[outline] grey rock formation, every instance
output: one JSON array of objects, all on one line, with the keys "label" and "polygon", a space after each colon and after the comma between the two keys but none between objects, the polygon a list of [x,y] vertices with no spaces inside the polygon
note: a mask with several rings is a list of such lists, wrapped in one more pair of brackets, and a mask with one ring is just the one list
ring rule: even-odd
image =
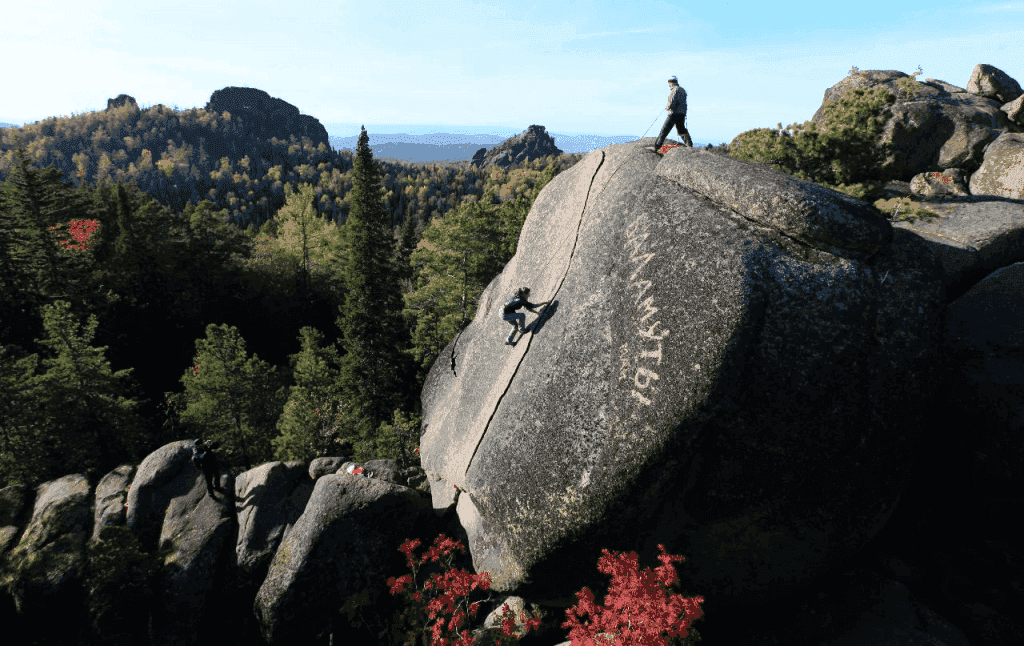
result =
[{"label": "grey rock formation", "polygon": [[297,107],[281,99],[272,97],[266,92],[255,88],[239,87],[228,87],[214,91],[204,109],[219,114],[227,112],[241,121],[243,130],[247,137],[260,141],[276,138],[287,142],[292,134],[298,139],[304,136],[310,139],[315,148],[322,142],[329,151],[330,145],[326,129],[316,118],[306,115],[301,115]]},{"label": "grey rock formation", "polygon": [[553,138],[548,134],[543,126],[531,125],[528,129],[517,135],[504,141],[490,150],[482,148],[475,153],[472,159],[472,164],[478,166],[482,171],[494,166],[503,168],[552,155],[558,156],[564,153],[555,144]]},{"label": "grey rock formation", "polygon": [[94,517],[93,527],[91,536],[93,540],[98,540],[103,526],[124,526],[126,521],[127,495],[137,468],[130,465],[124,465],[107,474],[97,485],[95,494]]},{"label": "grey rock formation", "polygon": [[936,79],[927,79],[911,97],[902,94],[897,82],[908,77],[905,73],[893,70],[870,70],[852,73],[825,92],[822,105],[810,120],[821,124],[826,106],[839,99],[845,91],[856,88],[870,90],[881,85],[886,87],[897,99],[885,124],[879,143],[892,145],[893,149],[885,163],[893,168],[901,179],[908,181],[916,174],[942,171],[949,168],[960,168],[968,175],[975,172],[982,163],[986,148],[1002,133],[1024,133],[1024,122],[1010,104],[1020,96],[1020,85],[1002,71],[987,65],[976,65],[966,90]]},{"label": "grey rock formation", "polygon": [[922,173],[914,176],[910,183],[910,190],[916,195],[924,197],[967,197],[968,194],[964,176],[961,170],[957,168],[945,169],[942,173]]},{"label": "grey rock formation", "polygon": [[[593,585],[593,564],[609,544],[654,558],[656,540],[686,556],[684,579],[695,588],[721,590],[708,605],[748,604],[770,592],[794,591],[863,547],[891,514],[912,464],[907,448],[934,409],[927,395],[912,407],[897,392],[937,393],[941,331],[941,265],[912,240],[894,246],[891,224],[863,202],[754,164],[680,147],[661,159],[655,153],[629,156],[633,146],[614,146],[589,155],[550,183],[536,201],[521,234],[519,252],[481,296],[479,314],[458,340],[463,365],[456,377],[446,365],[435,365],[424,388],[423,458],[436,509],[456,503],[478,570],[490,571],[493,590],[568,600],[582,585]],[[495,310],[519,284],[530,286],[536,300],[552,301],[542,327],[510,351],[500,352],[504,325]]]},{"label": "grey rock formation", "polygon": [[312,493],[314,482],[309,478],[307,465],[300,462],[272,462],[260,466],[239,475],[235,482],[236,506],[238,525],[238,535],[236,547],[240,586],[260,585],[265,578],[271,561],[279,546],[301,516]]},{"label": "grey rock formation", "polygon": [[[867,543],[891,514],[916,462],[943,453],[934,435],[917,435],[913,428],[935,428],[937,410],[948,420],[1008,402],[990,441],[1010,453],[982,452],[981,464],[1017,484],[1011,499],[1020,503],[1024,447],[1012,436],[1024,428],[1021,295],[1012,281],[1024,271],[1024,206],[1004,201],[951,204],[955,216],[935,222],[886,222],[864,204],[836,192],[699,151],[673,150],[662,159],[626,158],[625,146],[596,151],[554,180],[538,198],[523,230],[517,255],[481,296],[478,318],[443,352],[461,357],[457,374],[438,362],[424,387],[424,461],[436,509],[454,505],[470,537],[475,568],[492,572],[493,589],[536,599],[562,599],[560,587],[577,588],[598,543],[641,552],[641,561],[655,562],[651,537],[680,536],[675,553],[688,556],[680,570],[689,590],[717,590],[719,616],[740,617],[722,599],[795,590],[830,570],[810,554],[858,553],[855,535]],[[494,309],[519,284],[531,285],[536,300],[554,300],[530,327],[532,334],[510,351],[501,347],[505,329]],[[854,411],[843,390],[868,394],[873,412]],[[959,362],[971,355],[995,359],[976,372]],[[845,508],[864,522],[851,524],[825,512]],[[788,423],[758,429],[766,411]],[[807,542],[786,559],[786,542]],[[977,331],[974,337],[955,331],[964,324]],[[798,532],[770,526],[778,518]],[[771,516],[743,515],[767,507]],[[945,301],[946,291],[966,300]]]},{"label": "grey rock formation", "polygon": [[91,530],[91,491],[86,478],[77,473],[40,485],[36,493],[31,519],[15,551],[19,556],[28,556],[31,562],[24,574],[13,586],[12,595],[18,612],[36,622],[47,622],[47,608],[81,605],[81,588],[75,584],[80,581],[85,563],[84,547]]},{"label": "grey rock formation", "polygon": [[106,110],[112,110],[127,105],[131,106],[135,110],[140,110],[134,97],[126,94],[119,94],[116,98],[108,99],[108,102]]},{"label": "grey rock formation", "polygon": [[970,194],[976,196],[989,196],[1017,200],[1024,200],[1024,134],[1007,132],[1000,135],[987,148],[982,165],[970,178]]},{"label": "grey rock formation", "polygon": [[1005,104],[1021,96],[1024,92],[1018,82],[1000,69],[988,64],[977,64],[973,70],[966,89],[970,93],[993,99]]},{"label": "grey rock formation", "polygon": [[429,503],[424,497],[407,488],[382,481],[348,474],[336,474],[319,477],[305,510],[274,556],[265,580],[256,597],[255,610],[265,639],[270,643],[309,643],[330,629],[330,618],[348,599],[369,585],[374,585],[378,595],[385,592],[388,573],[402,566],[405,557],[395,548],[413,532],[416,517],[430,513]]},{"label": "grey rock formation", "polygon": [[166,445],[146,458],[138,468],[127,501],[127,526],[136,532],[144,548],[159,555],[163,562],[161,606],[154,610],[153,623],[160,644],[195,643],[204,623],[216,616],[223,584],[218,578],[218,563],[222,562],[225,552],[233,552],[237,522],[234,511],[233,478],[228,474],[222,474],[215,486],[221,494],[215,498],[208,496],[204,476],[190,461],[192,441],[182,441]]}]

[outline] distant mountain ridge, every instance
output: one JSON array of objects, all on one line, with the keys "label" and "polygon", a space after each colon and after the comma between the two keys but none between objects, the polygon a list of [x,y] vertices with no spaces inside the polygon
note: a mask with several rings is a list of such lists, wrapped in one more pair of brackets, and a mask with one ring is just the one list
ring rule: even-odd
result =
[{"label": "distant mountain ridge", "polygon": [[[480,148],[490,150],[514,135],[507,136],[484,134],[432,133],[420,135],[401,133],[368,133],[370,146],[375,158],[392,161],[423,162],[448,162],[469,161]],[[575,135],[550,133],[556,144],[565,154],[586,153],[611,145],[627,143],[638,140],[639,136],[621,135],[617,136]],[[358,135],[342,137],[329,135],[330,146],[337,151],[346,149],[354,152],[358,141]],[[0,128],[22,127],[18,124],[0,122]],[[705,144],[695,142],[694,146],[701,147]]]},{"label": "distant mountain ridge", "polygon": [[[469,161],[480,148],[491,149],[511,137],[497,135],[474,135],[443,133],[432,133],[423,135],[368,133],[370,147],[375,158],[419,162]],[[611,145],[637,141],[641,137],[625,135],[618,136],[572,135],[551,133],[557,147],[567,154],[586,153]],[[354,151],[358,140],[358,136],[339,137],[329,136],[330,144],[334,150],[348,149]],[[695,142],[694,146],[704,146]]]}]

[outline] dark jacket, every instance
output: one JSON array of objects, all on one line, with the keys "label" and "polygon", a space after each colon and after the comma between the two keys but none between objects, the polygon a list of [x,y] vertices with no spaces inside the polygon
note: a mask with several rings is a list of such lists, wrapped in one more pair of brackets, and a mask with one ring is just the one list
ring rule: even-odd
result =
[{"label": "dark jacket", "polygon": [[525,307],[532,312],[536,313],[534,309],[533,309],[536,305],[521,297],[515,297],[506,303],[503,309],[503,315],[508,315],[513,313],[523,307]]},{"label": "dark jacket", "polygon": [[670,112],[685,114],[687,110],[686,99],[686,91],[680,86],[674,86],[670,91],[669,100],[667,108]]},{"label": "dark jacket", "polygon": [[192,461],[197,468],[206,471],[216,471],[218,467],[218,462],[216,456],[210,447],[201,448],[193,446]]}]

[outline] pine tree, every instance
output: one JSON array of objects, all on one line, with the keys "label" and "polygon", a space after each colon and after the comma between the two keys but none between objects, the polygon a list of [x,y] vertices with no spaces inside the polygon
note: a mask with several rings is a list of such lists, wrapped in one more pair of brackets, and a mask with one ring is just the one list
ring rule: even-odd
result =
[{"label": "pine tree", "polygon": [[181,414],[182,420],[206,431],[206,439],[216,439],[228,454],[237,454],[247,470],[253,466],[273,459],[271,439],[276,435],[275,426],[288,395],[286,382],[290,375],[279,375],[276,369],[254,355],[248,359],[244,340],[233,326],[209,324],[206,329],[206,338],[197,340],[193,367],[188,368],[180,381],[184,384],[187,404]]},{"label": "pine tree", "polygon": [[0,293],[5,318],[13,318],[0,332],[6,334],[13,333],[5,327],[19,321],[22,327],[28,323],[24,317],[41,317],[41,305],[63,299],[74,304],[76,311],[84,311],[86,306],[84,294],[89,281],[90,260],[87,252],[61,250],[60,237],[50,229],[58,225],[68,227],[72,220],[94,219],[94,211],[83,190],[72,189],[61,181],[62,172],[52,167],[41,170],[30,168],[23,149],[16,149],[16,161],[10,166],[8,174],[0,189],[0,269],[4,270]]},{"label": "pine tree", "polygon": [[154,201],[135,186],[119,183],[115,186],[105,182],[94,191],[93,200],[95,207],[100,213],[100,227],[94,236],[93,254],[96,266],[94,272],[97,282],[125,296],[125,301],[134,308],[145,309],[156,294],[163,292],[162,276],[174,263],[168,255],[166,242],[171,236],[171,215],[167,209]]},{"label": "pine tree", "polygon": [[283,412],[277,424],[280,435],[273,440],[275,459],[282,461],[309,461],[315,458],[336,455],[338,450],[339,427],[346,427],[351,421],[344,418],[349,409],[343,405],[335,385],[338,378],[340,361],[337,350],[332,344],[325,347],[320,346],[322,335],[312,327],[303,327],[300,331],[301,352],[290,356],[295,385],[291,390]]},{"label": "pine tree", "polygon": [[[392,421],[394,409],[408,405],[411,393],[405,392],[410,369],[408,357],[403,351],[409,345],[401,312],[402,306],[400,290],[393,263],[394,249],[390,215],[384,207],[381,174],[368,145],[368,137],[364,127],[357,142],[352,193],[352,206],[344,226],[345,254],[343,261],[343,279],[347,290],[344,307],[338,319],[338,326],[342,330],[345,355],[342,359],[339,384],[356,423],[354,430],[365,443],[382,423]],[[371,458],[357,448],[357,459]]]},{"label": "pine tree", "polygon": [[66,301],[43,305],[43,317],[47,338],[36,341],[39,345],[48,347],[52,357],[43,359],[44,374],[34,376],[37,354],[17,359],[13,356],[0,361],[0,380],[13,396],[8,395],[15,413],[0,417],[0,427],[4,435],[0,452],[8,462],[4,465],[20,478],[59,477],[69,472],[97,474],[127,459],[140,460],[148,438],[137,412],[141,402],[125,396],[138,387],[130,377],[131,368],[113,373],[104,355],[106,347],[94,348],[89,345],[98,324],[96,317],[91,315],[82,333]]},{"label": "pine tree", "polygon": [[318,216],[314,209],[315,195],[314,188],[308,184],[301,184],[297,191],[287,196],[285,205],[275,214],[276,238],[271,246],[275,252],[284,256],[293,262],[299,276],[299,287],[303,290],[304,300],[309,298],[311,268],[317,266],[324,272],[334,272],[340,264],[343,244],[341,229],[330,220]]},{"label": "pine tree", "polygon": [[503,248],[507,236],[503,231],[502,210],[489,202],[494,193],[488,192],[481,201],[461,203],[458,209],[442,218],[434,218],[424,232],[423,239],[425,244],[412,253],[409,263],[417,269],[415,290],[405,295],[406,315],[416,321],[412,336],[414,355],[419,364],[421,379],[449,341],[473,319],[480,294],[503,267]]}]

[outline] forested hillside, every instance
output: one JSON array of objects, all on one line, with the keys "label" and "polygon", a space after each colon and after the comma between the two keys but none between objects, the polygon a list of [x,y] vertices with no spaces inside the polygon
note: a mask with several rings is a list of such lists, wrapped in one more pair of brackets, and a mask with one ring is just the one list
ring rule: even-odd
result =
[{"label": "forested hillside", "polygon": [[513,255],[523,221],[542,186],[583,156],[565,155],[479,177],[469,165],[391,164],[376,162],[362,137],[356,154],[312,148],[308,141],[248,141],[229,114],[125,106],[3,130],[0,150],[0,487],[20,482],[31,486],[70,473],[86,473],[92,482],[122,463],[135,463],[166,442],[197,437],[220,440],[233,473],[269,460],[307,460],[324,455],[349,455],[360,461],[388,456],[415,465],[420,389],[427,370],[454,334],[472,320],[479,293]]}]

